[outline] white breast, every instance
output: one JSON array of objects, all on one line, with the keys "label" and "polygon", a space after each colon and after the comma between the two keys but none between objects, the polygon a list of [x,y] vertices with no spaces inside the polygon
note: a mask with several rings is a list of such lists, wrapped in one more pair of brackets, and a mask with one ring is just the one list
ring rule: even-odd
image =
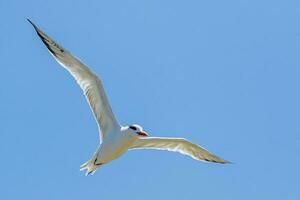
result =
[{"label": "white breast", "polygon": [[135,139],[127,136],[124,134],[116,134],[118,135],[112,134],[111,137],[110,137],[103,141],[97,153],[97,162],[104,163],[110,162],[111,161],[117,158],[127,151],[132,144],[134,143]]}]

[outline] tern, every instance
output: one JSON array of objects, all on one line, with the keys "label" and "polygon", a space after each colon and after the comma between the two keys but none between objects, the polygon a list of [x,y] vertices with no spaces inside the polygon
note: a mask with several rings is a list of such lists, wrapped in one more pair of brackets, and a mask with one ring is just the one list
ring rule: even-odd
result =
[{"label": "tern", "polygon": [[83,91],[96,120],[99,129],[100,145],[90,160],[89,160],[80,166],[80,170],[86,170],[86,175],[93,174],[100,167],[116,159],[129,150],[136,149],[149,149],[164,150],[181,153],[199,161],[219,163],[224,164],[229,162],[211,153],[202,147],[183,138],[151,137],[143,129],[140,125],[134,124],[123,126],[119,123],[114,115],[103,87],[102,82],[87,66],[67,50],[57,43],[47,35],[32,22],[28,19],[38,35],[56,61],[70,73],[75,79]]}]

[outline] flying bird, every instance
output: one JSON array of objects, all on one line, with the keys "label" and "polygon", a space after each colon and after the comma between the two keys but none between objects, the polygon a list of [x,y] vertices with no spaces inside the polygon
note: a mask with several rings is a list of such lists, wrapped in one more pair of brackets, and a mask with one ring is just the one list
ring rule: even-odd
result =
[{"label": "flying bird", "polygon": [[100,167],[119,157],[129,150],[136,149],[148,149],[165,150],[180,153],[191,157],[196,160],[207,162],[211,162],[224,164],[229,162],[211,153],[202,147],[183,138],[151,137],[143,129],[140,125],[134,124],[123,126],[118,122],[112,110],[104,90],[101,79],[94,73],[81,61],[48,36],[31,21],[28,19],[34,28],[36,32],[51,54],[61,66],[65,68],[75,79],[83,91],[96,120],[99,129],[100,145],[90,160],[89,160],[80,166],[80,170],[86,170],[86,175],[93,174]]}]

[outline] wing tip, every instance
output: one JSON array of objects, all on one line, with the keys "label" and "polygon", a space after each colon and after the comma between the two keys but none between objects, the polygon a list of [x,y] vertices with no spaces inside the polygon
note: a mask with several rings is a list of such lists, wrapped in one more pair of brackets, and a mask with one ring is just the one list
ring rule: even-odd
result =
[{"label": "wing tip", "polygon": [[232,162],[225,160],[222,159],[222,161],[216,161],[216,163],[223,164],[234,164]]},{"label": "wing tip", "polygon": [[[37,34],[45,45],[46,45],[47,49],[55,56],[57,56],[57,53],[50,47],[49,40],[51,41],[51,39],[47,38],[48,36],[39,29],[29,18],[27,18],[28,22],[33,26]],[[66,51],[64,50],[60,48],[59,48],[61,52],[62,52]]]},{"label": "wing tip", "polygon": [[28,18],[26,18],[29,23],[36,29],[34,30],[37,30],[37,26]]},{"label": "wing tip", "polygon": [[230,161],[219,158],[217,159],[210,159],[204,158],[203,161],[212,163],[223,164],[235,164],[231,162]]},{"label": "wing tip", "polygon": [[237,163],[225,160],[225,163],[223,164],[235,164]]},{"label": "wing tip", "polygon": [[28,18],[26,18],[29,23],[33,24],[33,22]]},{"label": "wing tip", "polygon": [[216,163],[225,164],[234,164],[231,162],[226,160],[222,160],[224,161],[218,162]]},{"label": "wing tip", "polygon": [[40,38],[43,39],[43,35],[42,37],[41,32],[40,29],[36,26],[38,25],[35,25],[28,17],[27,20],[33,27]]}]

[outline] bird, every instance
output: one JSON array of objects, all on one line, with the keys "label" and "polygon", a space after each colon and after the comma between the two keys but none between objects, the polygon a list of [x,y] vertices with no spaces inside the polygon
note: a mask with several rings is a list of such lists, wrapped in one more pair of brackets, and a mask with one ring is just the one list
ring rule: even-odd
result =
[{"label": "bird", "polygon": [[51,38],[45,33],[29,19],[27,19],[34,29],[41,40],[45,45],[50,53],[60,65],[66,69],[74,78],[82,90],[92,111],[98,126],[99,132],[99,146],[91,158],[80,166],[80,170],[86,170],[86,175],[94,174],[100,167],[118,158],[129,150],[144,149],[167,150],[167,151],[176,152],[189,156],[198,161],[210,162],[223,164],[230,163],[230,162],[219,157],[200,146],[191,142],[185,138],[151,137],[139,124],[132,124],[123,126],[119,123],[114,114],[110,105],[101,80],[90,68]]}]

